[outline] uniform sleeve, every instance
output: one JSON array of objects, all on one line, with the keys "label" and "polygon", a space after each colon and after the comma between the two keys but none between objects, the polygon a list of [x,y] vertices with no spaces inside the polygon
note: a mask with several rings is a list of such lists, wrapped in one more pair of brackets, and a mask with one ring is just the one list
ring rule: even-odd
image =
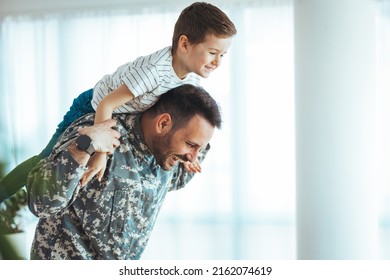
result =
[{"label": "uniform sleeve", "polygon": [[60,153],[49,157],[40,161],[36,167],[30,172],[27,184],[29,208],[32,213],[39,217],[46,217],[58,213],[73,202],[80,188],[80,182],[81,177],[85,171],[84,167],[80,166],[66,150]]},{"label": "uniform sleeve", "polygon": [[[187,171],[186,170],[182,164],[180,164],[175,172],[171,181],[171,185],[168,191],[173,191],[178,190],[185,187],[188,182],[194,177],[195,173],[191,173]],[[210,144],[208,144],[206,148],[199,153],[198,158],[199,162],[203,162],[206,156],[210,149]]]},{"label": "uniform sleeve", "polygon": [[[31,212],[38,217],[46,217],[58,213],[71,204],[75,199],[80,189],[80,180],[87,168],[78,163],[67,150],[67,148],[77,136],[77,127],[71,127],[66,130],[58,143],[57,143],[49,157],[42,159],[31,171],[28,178],[27,185],[28,204]],[[91,119],[83,124],[92,125]]]}]

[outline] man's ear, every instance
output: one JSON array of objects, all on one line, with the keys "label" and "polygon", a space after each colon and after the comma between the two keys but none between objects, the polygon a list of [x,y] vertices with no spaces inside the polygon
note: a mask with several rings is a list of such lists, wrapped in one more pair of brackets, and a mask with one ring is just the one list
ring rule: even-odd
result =
[{"label": "man's ear", "polygon": [[179,37],[178,44],[178,49],[180,49],[183,53],[187,53],[191,44],[187,36],[186,35],[182,35]]},{"label": "man's ear", "polygon": [[170,114],[166,113],[164,113],[158,117],[156,125],[156,130],[158,134],[168,132],[172,127],[172,120]]}]

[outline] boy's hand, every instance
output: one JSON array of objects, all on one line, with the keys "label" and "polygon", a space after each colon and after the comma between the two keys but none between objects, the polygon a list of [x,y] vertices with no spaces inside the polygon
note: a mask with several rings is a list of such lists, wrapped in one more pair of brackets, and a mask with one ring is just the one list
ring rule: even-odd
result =
[{"label": "boy's hand", "polygon": [[121,134],[113,128],[116,124],[116,120],[110,119],[104,122],[91,126],[83,127],[78,129],[79,134],[86,134],[92,139],[92,143],[94,147],[97,152],[107,152],[111,155],[120,144],[119,139]]},{"label": "boy's hand", "polygon": [[197,160],[193,163],[192,163],[189,161],[183,162],[183,165],[188,172],[193,173],[200,173],[201,171],[201,165],[199,161]]},{"label": "boy's hand", "polygon": [[98,181],[100,182],[102,178],[106,168],[107,160],[107,155],[106,153],[96,152],[96,153],[92,155],[88,162],[88,169],[84,174],[80,182],[81,182],[81,186],[85,186],[97,173],[98,177]]}]

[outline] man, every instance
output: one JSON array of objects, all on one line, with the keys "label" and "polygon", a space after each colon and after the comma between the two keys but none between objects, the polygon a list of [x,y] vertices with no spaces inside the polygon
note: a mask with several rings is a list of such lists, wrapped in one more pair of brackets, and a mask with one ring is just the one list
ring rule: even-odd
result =
[{"label": "man", "polygon": [[[180,162],[187,161],[194,162],[197,158],[201,163],[210,147],[209,143],[215,128],[221,128],[221,116],[218,105],[212,97],[201,88],[189,85],[183,85],[165,93],[153,107],[141,114],[131,115],[121,114],[115,115],[117,132],[111,128],[116,125],[114,120],[93,126],[94,115],[90,114],[79,119],[66,130],[48,158],[42,160],[30,173],[27,186],[30,210],[40,218],[37,227],[32,247],[31,259],[139,259],[147,243],[167,191],[181,189],[194,175],[185,170]],[[106,171],[101,182],[95,179],[81,187],[80,180],[86,170],[86,165],[93,151],[112,153],[108,158]]]}]

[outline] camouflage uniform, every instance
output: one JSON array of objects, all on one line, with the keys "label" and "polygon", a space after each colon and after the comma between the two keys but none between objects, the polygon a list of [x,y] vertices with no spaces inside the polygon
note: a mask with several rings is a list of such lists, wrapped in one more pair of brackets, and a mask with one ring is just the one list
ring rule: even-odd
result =
[{"label": "camouflage uniform", "polygon": [[[67,146],[77,137],[77,129],[81,126],[88,126],[93,124],[94,115],[90,114],[77,120],[74,124],[67,129],[49,157],[40,161],[38,165],[30,172],[28,184],[29,209],[40,218],[36,230],[31,252],[31,259],[139,259],[147,243],[161,206],[168,191],[180,189],[194,176],[186,171],[181,163],[170,171],[164,171],[157,163],[145,144],[139,123],[140,115],[116,115],[117,122],[117,129],[121,134],[120,140],[121,144],[109,158],[103,179],[100,183],[94,178],[85,186],[81,188],[79,182],[86,168],[78,164],[67,150]],[[209,144],[207,149],[200,153],[199,160],[202,161],[209,149]]]}]

